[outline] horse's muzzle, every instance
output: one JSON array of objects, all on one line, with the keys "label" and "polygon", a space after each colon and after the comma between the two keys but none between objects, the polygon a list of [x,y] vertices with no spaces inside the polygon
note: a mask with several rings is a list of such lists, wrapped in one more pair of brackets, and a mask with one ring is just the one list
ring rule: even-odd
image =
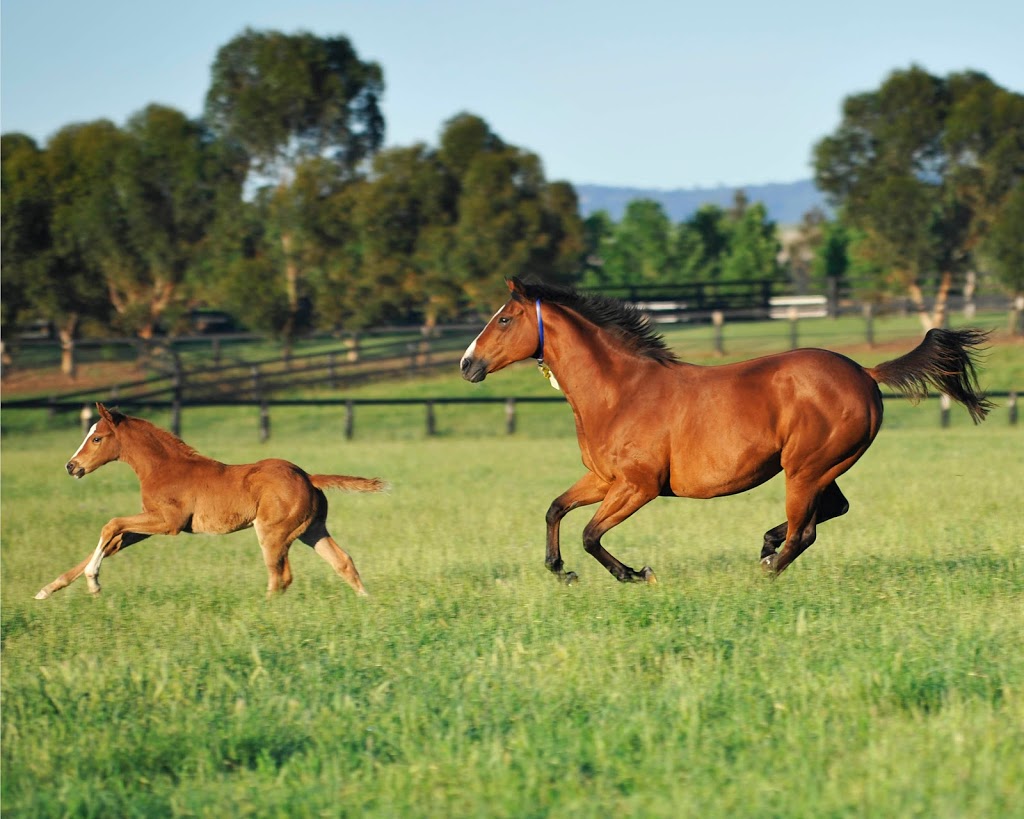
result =
[{"label": "horse's muzzle", "polygon": [[82,478],[86,474],[84,469],[73,460],[66,463],[66,469],[69,475],[78,479]]},{"label": "horse's muzzle", "polygon": [[461,359],[460,366],[462,377],[466,380],[472,383],[477,383],[483,380],[487,374],[487,362],[481,359],[477,359],[468,356]]}]

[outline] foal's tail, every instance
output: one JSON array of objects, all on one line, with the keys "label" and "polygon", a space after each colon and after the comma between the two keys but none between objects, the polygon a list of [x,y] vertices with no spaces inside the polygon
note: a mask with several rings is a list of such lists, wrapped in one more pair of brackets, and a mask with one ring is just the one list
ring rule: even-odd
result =
[{"label": "foal's tail", "polygon": [[875,381],[893,388],[915,402],[927,396],[929,385],[965,406],[976,424],[982,421],[994,405],[980,393],[976,372],[978,349],[987,339],[989,333],[973,329],[959,330],[931,329],[917,348],[896,359],[865,369]]},{"label": "foal's tail", "polygon": [[320,489],[336,489],[353,492],[380,492],[389,490],[389,484],[381,479],[339,475],[309,474],[309,479],[314,486]]}]

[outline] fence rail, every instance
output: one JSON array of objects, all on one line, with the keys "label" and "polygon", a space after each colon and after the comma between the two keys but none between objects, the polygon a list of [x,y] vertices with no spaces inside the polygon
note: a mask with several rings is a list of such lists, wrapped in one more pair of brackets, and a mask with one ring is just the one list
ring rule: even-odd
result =
[{"label": "fence rail", "polygon": [[[270,411],[272,407],[339,407],[345,410],[344,428],[346,440],[354,437],[356,409],[360,407],[419,406],[424,409],[425,434],[432,437],[437,431],[437,408],[446,405],[505,405],[505,433],[515,434],[518,418],[518,407],[523,404],[552,404],[566,402],[563,396],[456,397],[439,396],[426,398],[354,399],[344,398],[298,399],[279,399],[215,398],[192,400],[187,402],[162,400],[130,400],[119,403],[122,409],[168,409],[172,412],[171,431],[180,436],[182,411],[187,408],[214,407],[253,408],[259,411],[259,439],[264,441],[270,438]],[[69,400],[29,399],[16,402],[3,402],[2,409],[45,409],[53,415],[77,412],[84,432],[91,425],[94,417],[92,404]],[[1018,390],[986,392],[988,398],[1005,399],[1009,425],[1014,426],[1018,423]],[[930,394],[926,397],[939,399],[939,425],[944,428],[950,425],[951,401],[947,395]],[[883,400],[904,397],[891,393],[882,393]]]}]

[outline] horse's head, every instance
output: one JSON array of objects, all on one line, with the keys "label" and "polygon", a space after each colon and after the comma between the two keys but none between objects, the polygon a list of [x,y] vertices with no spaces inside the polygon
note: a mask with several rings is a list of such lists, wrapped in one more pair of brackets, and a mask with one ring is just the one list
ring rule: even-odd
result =
[{"label": "horse's head", "polygon": [[481,381],[490,373],[497,371],[513,363],[535,355],[540,347],[539,328],[535,304],[526,297],[524,285],[516,277],[507,282],[511,295],[510,299],[501,307],[467,349],[460,363],[463,378],[473,383]]},{"label": "horse's head", "polygon": [[110,411],[101,403],[96,404],[101,417],[91,428],[80,446],[67,463],[66,468],[68,474],[78,479],[107,463],[119,459],[121,452],[121,446],[117,436],[117,428],[127,417],[116,411]]}]

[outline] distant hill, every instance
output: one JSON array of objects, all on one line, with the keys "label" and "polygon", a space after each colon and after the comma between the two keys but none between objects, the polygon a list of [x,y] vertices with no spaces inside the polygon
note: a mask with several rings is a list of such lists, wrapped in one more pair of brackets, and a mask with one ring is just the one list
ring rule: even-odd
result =
[{"label": "distant hill", "polygon": [[811,179],[796,182],[730,187],[665,190],[661,189],[628,188],[583,184],[574,185],[580,200],[580,211],[585,217],[598,210],[606,210],[615,221],[620,220],[629,201],[644,198],[660,202],[672,221],[679,222],[689,218],[702,204],[714,204],[724,208],[731,206],[736,190],[743,189],[750,202],[764,202],[771,219],[780,225],[793,225],[799,223],[805,213],[816,207],[829,212],[824,195],[816,189]]}]

